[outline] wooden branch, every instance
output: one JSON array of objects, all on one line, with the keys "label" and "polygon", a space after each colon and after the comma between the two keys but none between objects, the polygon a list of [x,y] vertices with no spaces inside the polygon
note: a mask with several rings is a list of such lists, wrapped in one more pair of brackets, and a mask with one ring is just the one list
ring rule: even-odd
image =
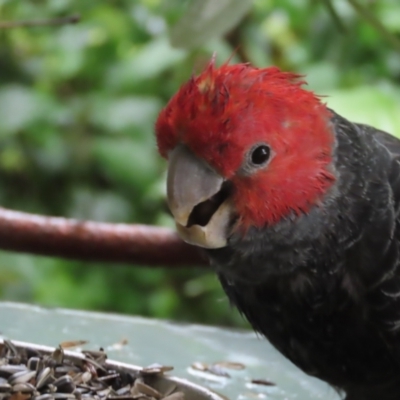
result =
[{"label": "wooden branch", "polygon": [[171,267],[188,266],[206,266],[207,262],[198,249],[185,243],[179,239],[175,232],[169,229],[144,225],[117,224],[75,220],[58,217],[47,217],[0,208],[0,249],[21,252],[79,260],[120,263],[167,266]]},{"label": "wooden branch", "polygon": [[357,12],[384,38],[398,51],[400,51],[400,41],[397,36],[391,33],[382,23],[368,7],[363,5],[357,0],[348,0],[348,2],[354,9]]},{"label": "wooden branch", "polygon": [[245,47],[242,43],[242,35],[243,27],[247,20],[247,15],[240,23],[229,32],[225,35],[225,39],[230,45],[234,51],[231,57],[235,55],[239,56],[240,62],[246,63],[251,61],[250,60],[246,51]]},{"label": "wooden branch", "polygon": [[76,23],[80,21],[80,15],[76,14],[70,16],[51,19],[32,20],[14,21],[0,21],[0,29],[9,29],[21,27],[28,27],[51,26],[56,26],[68,24],[72,24]]},{"label": "wooden branch", "polygon": [[325,5],[327,10],[336,26],[337,26],[340,33],[345,34],[346,34],[348,30],[347,29],[336,10],[333,4],[333,0],[323,0],[324,5]]}]

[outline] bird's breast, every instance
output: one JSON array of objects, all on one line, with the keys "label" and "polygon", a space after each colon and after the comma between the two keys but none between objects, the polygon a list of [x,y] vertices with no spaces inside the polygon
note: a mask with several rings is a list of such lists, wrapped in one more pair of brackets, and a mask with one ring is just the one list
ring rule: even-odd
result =
[{"label": "bird's breast", "polygon": [[368,313],[339,287],[334,285],[335,277],[331,277],[331,283],[315,282],[309,276],[296,279],[303,281],[297,284],[297,291],[293,290],[295,284],[289,280],[273,279],[257,286],[235,282],[227,282],[221,274],[220,279],[227,294],[231,300],[246,317],[255,329],[265,335],[270,342],[284,355],[305,372],[324,380],[335,386],[343,388],[351,384],[364,384],[371,379],[385,379],[388,375],[400,373],[399,367],[388,354],[386,347],[373,323],[368,320]]}]

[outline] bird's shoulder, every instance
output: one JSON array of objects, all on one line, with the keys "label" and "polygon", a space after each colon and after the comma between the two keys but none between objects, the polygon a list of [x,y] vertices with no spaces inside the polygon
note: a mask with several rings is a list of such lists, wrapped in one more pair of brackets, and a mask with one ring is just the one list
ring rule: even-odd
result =
[{"label": "bird's shoulder", "polygon": [[[368,173],[372,175],[372,181],[380,180],[382,176],[387,180],[393,192],[393,198],[396,204],[400,204],[400,139],[389,133],[366,124],[360,123],[353,123],[333,111],[332,122],[335,127],[335,129],[339,144],[339,152],[347,156],[350,152],[353,157],[357,157],[358,149],[364,162],[362,166],[364,173]],[[349,161],[353,163],[354,159]]]}]

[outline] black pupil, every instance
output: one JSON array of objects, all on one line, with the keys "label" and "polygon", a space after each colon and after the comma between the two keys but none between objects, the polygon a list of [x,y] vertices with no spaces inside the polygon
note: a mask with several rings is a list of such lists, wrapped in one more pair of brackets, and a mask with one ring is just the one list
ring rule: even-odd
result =
[{"label": "black pupil", "polygon": [[270,151],[269,147],[265,145],[261,145],[254,150],[251,157],[252,163],[258,165],[265,163],[268,159],[270,155]]}]

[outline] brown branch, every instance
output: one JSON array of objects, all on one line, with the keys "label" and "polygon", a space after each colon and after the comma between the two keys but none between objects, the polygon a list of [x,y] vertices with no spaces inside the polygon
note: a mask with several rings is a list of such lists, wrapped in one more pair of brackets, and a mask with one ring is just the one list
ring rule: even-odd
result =
[{"label": "brown branch", "polygon": [[51,26],[55,26],[68,24],[72,24],[76,23],[80,21],[80,15],[76,14],[70,16],[51,19],[32,20],[14,21],[0,21],[0,29],[10,29],[20,27],[28,27]]},{"label": "brown branch", "polygon": [[4,250],[32,253],[40,255],[54,256],[70,259],[105,262],[167,266],[203,266],[208,265],[199,250],[181,241],[171,229],[142,225],[115,224],[73,220],[59,217],[47,217],[0,208],[0,248]]}]

